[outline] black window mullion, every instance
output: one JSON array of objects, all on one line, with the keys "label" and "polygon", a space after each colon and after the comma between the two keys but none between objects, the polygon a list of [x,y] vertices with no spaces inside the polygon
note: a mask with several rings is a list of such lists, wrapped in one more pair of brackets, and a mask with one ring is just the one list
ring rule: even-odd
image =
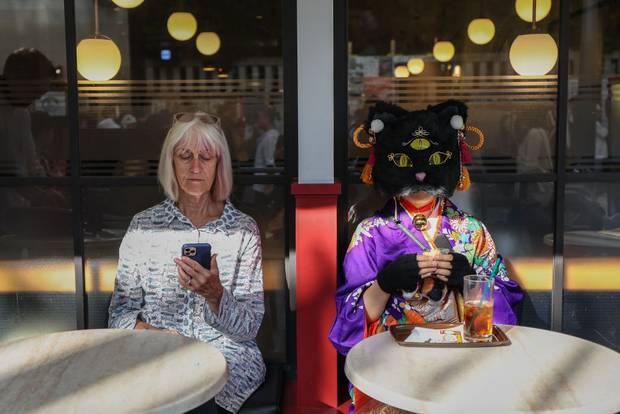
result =
[{"label": "black window mullion", "polygon": [[71,168],[72,220],[74,255],[76,312],[76,329],[87,329],[87,311],[84,272],[84,247],[82,217],[82,207],[80,177],[80,154],[79,139],[77,73],[76,42],[76,25],[75,4],[74,0],[64,0],[65,24],[66,63],[67,83],[67,105],[66,109],[69,135],[71,144]]},{"label": "black window mullion", "polygon": [[562,0],[560,4],[560,24],[559,47],[558,81],[557,117],[556,166],[556,177],[554,210],[555,216],[554,222],[553,269],[553,276],[551,306],[551,329],[555,331],[562,331],[564,273],[564,207],[566,176],[565,158],[566,154],[567,121],[568,103],[569,35],[570,13],[570,1]]}]

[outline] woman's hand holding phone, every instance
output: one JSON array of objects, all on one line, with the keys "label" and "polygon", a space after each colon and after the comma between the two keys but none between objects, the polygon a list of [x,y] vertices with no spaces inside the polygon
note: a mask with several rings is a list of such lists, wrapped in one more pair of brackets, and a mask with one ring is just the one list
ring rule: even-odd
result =
[{"label": "woman's hand holding phone", "polygon": [[219,278],[219,271],[217,263],[217,255],[211,256],[210,269],[207,269],[194,260],[186,256],[179,258],[175,258],[174,260],[178,268],[178,275],[181,286],[204,297],[214,313],[219,313],[219,304],[224,290]]}]

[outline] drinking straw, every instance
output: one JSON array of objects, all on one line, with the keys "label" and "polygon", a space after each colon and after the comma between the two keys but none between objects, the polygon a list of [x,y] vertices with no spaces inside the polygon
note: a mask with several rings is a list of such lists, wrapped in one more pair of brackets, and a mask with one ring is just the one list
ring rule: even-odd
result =
[{"label": "drinking straw", "polygon": [[484,288],[481,299],[479,305],[481,306],[486,296],[496,274],[498,270],[500,262],[502,261],[502,257],[498,255],[498,257],[493,268],[488,281]]}]

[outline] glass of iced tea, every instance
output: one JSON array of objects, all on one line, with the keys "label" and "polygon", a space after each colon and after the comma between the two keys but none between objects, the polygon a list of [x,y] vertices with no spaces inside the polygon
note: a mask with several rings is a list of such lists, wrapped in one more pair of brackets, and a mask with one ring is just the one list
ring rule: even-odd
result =
[{"label": "glass of iced tea", "polygon": [[464,306],[464,335],[466,340],[474,342],[484,342],[491,341],[492,337],[493,319],[493,297],[494,285],[493,280],[486,276],[472,275],[466,275],[464,278],[464,288],[463,292]]}]

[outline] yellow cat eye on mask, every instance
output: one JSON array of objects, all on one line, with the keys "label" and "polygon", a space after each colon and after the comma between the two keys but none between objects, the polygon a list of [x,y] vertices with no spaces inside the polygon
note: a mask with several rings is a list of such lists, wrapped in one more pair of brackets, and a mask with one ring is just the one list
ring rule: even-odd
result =
[{"label": "yellow cat eye on mask", "polygon": [[437,151],[430,155],[429,160],[429,165],[441,165],[447,162],[452,157],[452,153],[449,151],[443,152]]},{"label": "yellow cat eye on mask", "polygon": [[418,151],[422,151],[427,149],[432,145],[438,145],[438,143],[434,142],[430,139],[430,133],[422,127],[419,127],[411,134],[413,138],[408,141],[402,143],[402,146],[410,146],[414,150]]},{"label": "yellow cat eye on mask", "polygon": [[389,153],[388,156],[388,160],[393,162],[397,167],[405,168],[406,167],[413,167],[413,163],[409,156],[407,154],[401,153]]}]

